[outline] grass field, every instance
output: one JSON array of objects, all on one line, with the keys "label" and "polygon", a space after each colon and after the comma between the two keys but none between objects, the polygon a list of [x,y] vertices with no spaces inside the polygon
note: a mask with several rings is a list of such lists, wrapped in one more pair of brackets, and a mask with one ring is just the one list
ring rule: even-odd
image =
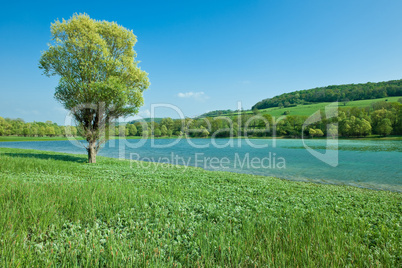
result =
[{"label": "grass field", "polygon": [[[275,107],[264,109],[259,110],[261,114],[269,114],[276,117],[283,115],[285,111],[289,111],[291,116],[292,115],[307,116],[311,115],[319,110],[324,110],[326,106],[331,103],[322,103],[303,105],[299,105],[294,107],[290,107],[282,108]],[[351,101],[344,105],[343,103],[339,103],[339,107],[365,107],[369,106],[374,102],[383,101],[387,100],[389,102],[397,102],[400,96],[395,97],[391,97],[376,99],[367,100]],[[235,114],[227,114],[223,116],[232,116]],[[248,114],[252,114],[252,111],[247,111]]]},{"label": "grass field", "polygon": [[282,267],[352,267],[402,267],[402,195],[396,192],[376,191],[351,187],[305,183],[234,173],[205,171],[201,169],[176,166],[157,167],[150,163],[148,169],[136,167],[136,162],[131,169],[128,161],[99,157],[97,164],[87,165],[85,156],[29,150],[0,148],[0,267],[53,267],[57,266],[104,267],[217,267],[259,267],[263,266]]}]

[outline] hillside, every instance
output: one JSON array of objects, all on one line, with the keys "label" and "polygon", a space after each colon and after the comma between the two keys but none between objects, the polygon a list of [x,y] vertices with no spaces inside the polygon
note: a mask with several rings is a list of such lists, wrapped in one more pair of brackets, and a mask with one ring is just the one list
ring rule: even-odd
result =
[{"label": "hillside", "polygon": [[[273,116],[278,116],[283,115],[286,113],[290,115],[308,116],[314,113],[319,110],[324,110],[325,108],[331,102],[323,102],[321,103],[317,103],[301,105],[297,105],[292,107],[275,107],[259,110],[263,114],[269,114]],[[391,102],[397,102],[401,97],[397,97],[393,97],[381,98],[377,99],[365,100],[351,101],[343,103],[339,103],[339,107],[349,108],[358,107],[360,108],[365,107],[370,107],[373,103],[378,102],[384,101]],[[252,113],[252,111],[248,111],[248,113]]]},{"label": "hillside", "polygon": [[208,112],[205,113],[201,115],[196,117],[196,118],[213,117],[221,116],[227,114],[233,113],[236,111],[232,110],[228,109],[229,110],[216,110]]},{"label": "hillside", "polygon": [[[284,115],[286,111],[288,115],[308,116],[319,110],[324,110],[326,105],[327,105],[331,102],[323,102],[321,103],[316,103],[295,105],[290,107],[274,107],[258,110],[259,113],[264,114],[269,114],[273,116],[277,116]],[[366,100],[351,101],[343,102],[339,103],[339,107],[347,108],[360,107],[358,108],[369,107],[374,103],[383,101],[390,102],[398,102],[402,97],[397,96],[395,97],[390,97],[374,99]],[[228,113],[218,115],[220,116],[235,116],[239,114],[239,112],[230,112]],[[252,114],[254,111],[249,110],[241,112],[243,114]],[[206,113],[199,118],[205,117]],[[209,117],[214,117],[213,115]]]},{"label": "hillside", "polygon": [[302,104],[319,103],[323,102],[346,101],[364,100],[388,97],[397,96],[402,96],[402,80],[392,80],[392,81],[373,83],[355,84],[335,85],[291,92],[282,94],[274,97],[265,99],[255,104],[251,109],[264,109],[274,107],[290,107]]},{"label": "hillside", "polygon": [[133,124],[139,122],[154,122],[159,123],[161,122],[163,118],[159,118],[155,117],[156,118],[146,118],[134,120],[127,123],[128,124]]}]

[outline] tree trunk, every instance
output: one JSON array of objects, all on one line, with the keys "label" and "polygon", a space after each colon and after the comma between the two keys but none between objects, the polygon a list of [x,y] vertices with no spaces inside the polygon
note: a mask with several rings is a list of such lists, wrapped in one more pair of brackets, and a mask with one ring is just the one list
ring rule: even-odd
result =
[{"label": "tree trunk", "polygon": [[96,153],[97,155],[96,146],[96,142],[94,141],[89,141],[89,144],[87,149],[88,153],[88,163],[96,163]]}]

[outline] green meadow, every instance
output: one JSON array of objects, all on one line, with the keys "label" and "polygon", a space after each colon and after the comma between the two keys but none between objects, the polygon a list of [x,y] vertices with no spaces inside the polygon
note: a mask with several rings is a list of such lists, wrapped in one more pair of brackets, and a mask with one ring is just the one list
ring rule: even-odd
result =
[{"label": "green meadow", "polygon": [[[282,107],[284,108],[275,107],[264,109],[258,110],[262,114],[269,114],[276,117],[283,115],[287,111],[291,112],[287,115],[309,116],[320,110],[324,111],[326,106],[330,104],[330,102],[321,102],[323,103],[318,103],[302,105],[298,105],[294,107]],[[339,101],[339,107],[349,108],[356,107],[362,108],[365,107],[369,107],[373,103],[383,101],[392,102],[396,102],[402,97],[399,96],[395,97],[390,97],[374,99],[353,101],[350,101],[345,104]],[[232,113],[230,114],[225,114],[225,116],[232,116],[237,113]],[[248,114],[252,114],[252,111],[247,111]]]},{"label": "green meadow", "polygon": [[100,157],[97,164],[87,164],[86,156],[30,150],[0,148],[0,266],[9,267],[195,267],[402,267],[402,194],[397,192],[379,191],[351,187],[288,181],[274,178],[224,172],[213,172],[197,168],[165,165],[160,167],[150,162],[146,168],[139,168],[136,162]]}]

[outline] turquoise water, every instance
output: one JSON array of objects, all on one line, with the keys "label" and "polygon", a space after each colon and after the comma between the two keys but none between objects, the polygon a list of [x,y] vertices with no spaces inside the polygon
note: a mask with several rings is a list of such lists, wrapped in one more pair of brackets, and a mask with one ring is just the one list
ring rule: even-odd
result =
[{"label": "turquoise water", "polygon": [[[210,170],[217,170],[255,174],[276,177],[293,180],[308,181],[321,183],[344,184],[368,188],[397,191],[402,192],[402,141],[339,140],[338,149],[333,143],[328,146],[328,152],[337,154],[338,164],[334,167],[318,159],[308,152],[303,145],[302,140],[292,139],[271,140],[267,139],[257,139],[248,141],[243,139],[236,140],[223,139],[219,139],[212,143],[210,139],[192,139],[188,141],[184,139],[172,146],[167,146],[175,140],[165,139],[157,139],[153,141],[148,140],[143,144],[138,144],[142,141],[133,139],[124,141],[118,140],[110,140],[99,153],[99,155],[111,157],[131,159],[164,163],[195,166]],[[33,149],[60,152],[86,154],[85,148],[77,144],[73,144],[68,141],[37,141],[33,142],[0,142],[0,147]],[[326,140],[307,140],[305,144],[320,153],[326,152]],[[151,168],[147,165],[135,163],[133,168]],[[264,148],[254,148],[257,146],[268,146]],[[168,148],[154,148],[164,146]],[[194,148],[203,146],[207,148]]]}]

